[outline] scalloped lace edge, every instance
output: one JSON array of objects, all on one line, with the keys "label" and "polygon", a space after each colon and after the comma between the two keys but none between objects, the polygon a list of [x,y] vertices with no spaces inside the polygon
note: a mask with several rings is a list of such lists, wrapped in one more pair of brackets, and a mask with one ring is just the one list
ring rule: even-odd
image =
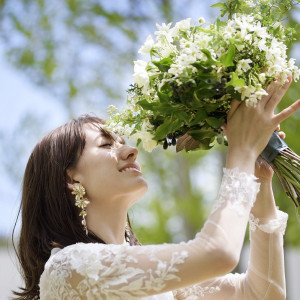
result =
[{"label": "scalloped lace edge", "polygon": [[266,233],[279,233],[283,234],[285,233],[286,225],[287,227],[288,214],[277,209],[277,218],[275,219],[270,220],[265,224],[259,224],[264,219],[255,218],[253,214],[250,214],[249,219],[249,227],[251,231],[256,231],[257,228]]},{"label": "scalloped lace edge", "polygon": [[221,184],[217,199],[212,208],[212,213],[216,212],[221,206],[229,201],[231,209],[237,212],[238,215],[243,216],[246,207],[252,207],[256,199],[256,197],[260,187],[260,183],[256,182],[257,178],[252,174],[244,172],[240,172],[238,168],[228,169],[224,167],[223,172],[224,173]]}]

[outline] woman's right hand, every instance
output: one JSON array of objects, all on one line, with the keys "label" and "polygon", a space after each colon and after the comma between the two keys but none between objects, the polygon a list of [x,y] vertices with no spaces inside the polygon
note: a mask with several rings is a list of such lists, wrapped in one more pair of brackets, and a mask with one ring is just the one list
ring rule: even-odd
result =
[{"label": "woman's right hand", "polygon": [[257,158],[266,146],[272,133],[280,123],[286,119],[300,108],[300,100],[298,100],[288,107],[279,113],[275,115],[274,110],[288,89],[292,81],[289,77],[289,81],[282,86],[279,81],[273,81],[267,88],[268,95],[263,97],[257,104],[256,107],[247,107],[244,101],[233,100],[227,118],[226,133],[228,141],[228,154],[226,167],[231,168],[238,167],[242,171],[253,173],[254,171],[254,164]]}]

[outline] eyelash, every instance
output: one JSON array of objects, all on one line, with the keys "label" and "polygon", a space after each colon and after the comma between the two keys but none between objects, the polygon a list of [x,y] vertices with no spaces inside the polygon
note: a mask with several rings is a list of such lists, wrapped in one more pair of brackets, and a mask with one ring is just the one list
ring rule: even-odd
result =
[{"label": "eyelash", "polygon": [[99,146],[101,147],[111,146],[110,147],[112,146],[112,143],[106,143],[102,145]]}]

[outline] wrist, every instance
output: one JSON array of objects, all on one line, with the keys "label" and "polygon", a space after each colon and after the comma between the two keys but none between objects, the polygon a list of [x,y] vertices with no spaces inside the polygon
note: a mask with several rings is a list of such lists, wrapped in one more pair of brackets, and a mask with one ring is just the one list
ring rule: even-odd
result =
[{"label": "wrist", "polygon": [[257,154],[253,151],[250,149],[245,149],[241,148],[237,149],[228,148],[226,163],[226,168],[238,168],[240,171],[252,174],[254,174],[255,164],[255,162],[257,158]]}]

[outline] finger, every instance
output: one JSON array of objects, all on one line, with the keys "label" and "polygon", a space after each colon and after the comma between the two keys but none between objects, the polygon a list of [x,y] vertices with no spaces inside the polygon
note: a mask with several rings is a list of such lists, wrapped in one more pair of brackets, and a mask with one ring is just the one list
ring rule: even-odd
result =
[{"label": "finger", "polygon": [[285,132],[281,131],[277,133],[279,134],[278,135],[283,139],[285,139],[286,135]]},{"label": "finger", "polygon": [[275,130],[276,131],[278,132],[280,129],[280,124],[278,124]]},{"label": "finger", "polygon": [[300,99],[299,99],[291,105],[276,115],[274,116],[273,120],[275,124],[280,123],[286,119],[294,113],[300,109]]},{"label": "finger", "polygon": [[270,112],[273,112],[278,104],[281,100],[287,91],[290,86],[290,85],[292,82],[291,77],[289,77],[287,81],[281,86],[276,90],[267,102],[265,106],[265,109]]},{"label": "finger", "polygon": [[229,120],[233,115],[237,109],[242,103],[242,101],[239,101],[234,99],[231,101],[230,108],[230,109],[227,115],[227,120]]},{"label": "finger", "polygon": [[270,98],[279,86],[279,81],[277,81],[273,80],[268,86],[265,90],[267,93],[267,95],[262,96],[261,101],[260,99],[260,103],[262,103],[264,105],[268,102]]}]

